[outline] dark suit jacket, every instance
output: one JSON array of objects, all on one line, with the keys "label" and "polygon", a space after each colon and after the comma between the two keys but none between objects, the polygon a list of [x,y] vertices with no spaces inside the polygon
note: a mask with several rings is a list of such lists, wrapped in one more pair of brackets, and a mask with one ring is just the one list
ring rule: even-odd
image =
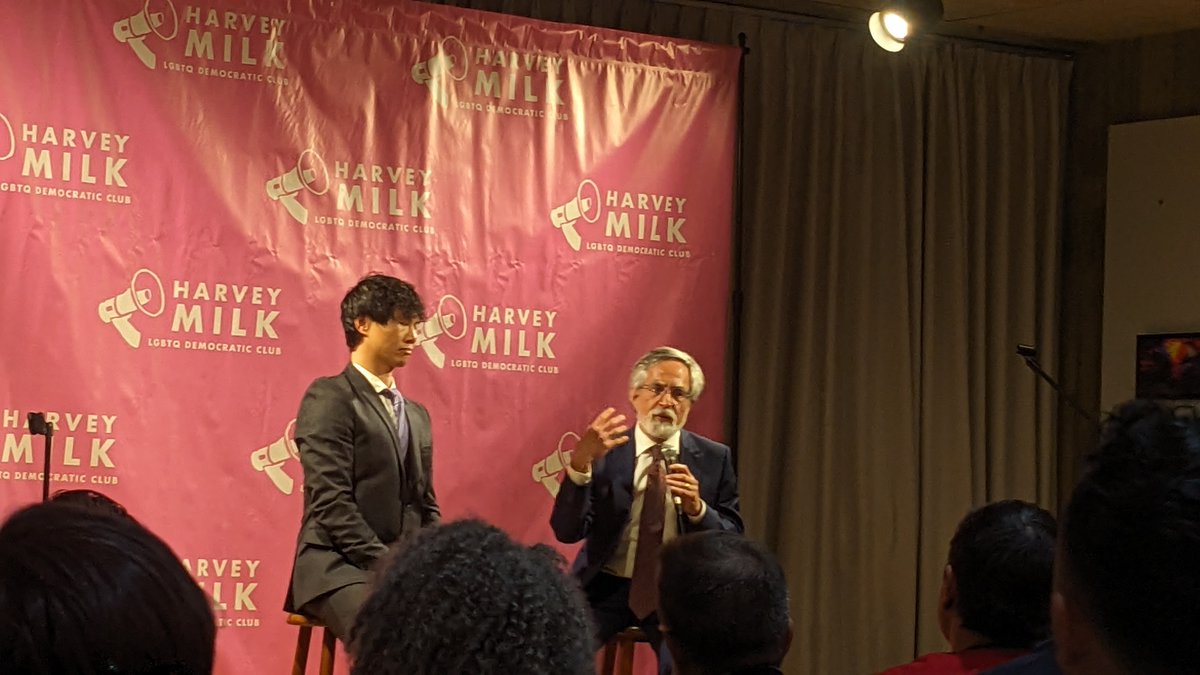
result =
[{"label": "dark suit jacket", "polygon": [[[551,526],[559,542],[570,543],[586,540],[571,569],[585,587],[597,575],[613,554],[629,521],[632,502],[636,446],[632,434],[629,441],[593,463],[591,483],[579,487],[565,474],[551,514]],[[729,447],[684,430],[681,434],[680,462],[688,466],[700,483],[701,497],[709,507],[703,519],[694,525],[684,517],[685,532],[715,529],[743,532],[744,528],[738,509],[738,491]]]},{"label": "dark suit jacket", "polygon": [[1011,661],[1004,665],[983,672],[983,675],[1061,675],[1061,671],[1057,664],[1054,644],[1052,640],[1043,643],[1030,655]]},{"label": "dark suit jacket", "polygon": [[407,398],[405,410],[411,440],[401,459],[398,435],[390,413],[364,376],[351,364],[340,375],[316,379],[308,388],[300,405],[295,436],[304,475],[304,508],[289,591],[284,610],[295,611],[314,598],[350,584],[367,581],[370,568],[394,542],[413,537],[421,527],[437,522],[440,516],[432,481],[431,429],[428,411],[421,405]]}]

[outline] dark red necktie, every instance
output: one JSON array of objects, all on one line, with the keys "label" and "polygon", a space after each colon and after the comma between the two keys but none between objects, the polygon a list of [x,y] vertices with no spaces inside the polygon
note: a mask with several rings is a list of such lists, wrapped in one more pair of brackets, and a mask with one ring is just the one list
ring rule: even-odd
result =
[{"label": "dark red necktie", "polygon": [[662,466],[663,457],[660,444],[650,447],[651,464],[646,474],[646,485],[643,497],[634,565],[629,594],[629,606],[639,621],[654,612],[657,605],[657,573],[659,552],[662,544],[664,529],[666,484]]}]

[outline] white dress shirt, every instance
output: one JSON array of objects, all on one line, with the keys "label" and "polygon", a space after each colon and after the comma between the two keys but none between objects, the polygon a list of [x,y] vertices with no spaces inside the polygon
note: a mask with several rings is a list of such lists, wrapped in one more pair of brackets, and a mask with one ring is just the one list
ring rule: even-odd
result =
[{"label": "white dress shirt", "polygon": [[[636,553],[639,526],[647,480],[647,474],[652,462],[650,450],[656,443],[645,434],[640,426],[635,426],[634,436],[636,461],[634,471],[634,482],[630,518],[616,550],[603,569],[607,573],[626,578],[632,577]],[[678,535],[678,525],[674,513],[674,506],[671,492],[667,487],[664,497],[664,524],[663,541],[665,542]],[[566,471],[569,479],[577,485],[588,485],[592,479],[592,472],[577,472],[568,464]],[[680,449],[681,431],[677,431],[661,445]],[[707,505],[702,502],[701,511],[697,516],[688,518],[692,523],[699,522],[706,513]]]},{"label": "white dress shirt", "polygon": [[[384,408],[388,413],[394,425],[397,421],[396,413],[393,405],[393,399],[387,394],[383,393],[393,388],[386,383],[379,377],[359,364],[352,362],[354,366],[367,380],[377,394],[383,405]],[[403,396],[399,399],[402,401],[401,408],[403,411]]]}]

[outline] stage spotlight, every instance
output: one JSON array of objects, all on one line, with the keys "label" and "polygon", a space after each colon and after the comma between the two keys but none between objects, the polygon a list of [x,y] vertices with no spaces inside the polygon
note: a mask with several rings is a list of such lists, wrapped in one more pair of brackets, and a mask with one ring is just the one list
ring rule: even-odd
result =
[{"label": "stage spotlight", "polygon": [[942,0],[890,0],[869,18],[868,24],[871,36],[880,47],[891,52],[899,52],[912,37],[926,31],[933,25],[941,21],[944,15],[944,8]]}]

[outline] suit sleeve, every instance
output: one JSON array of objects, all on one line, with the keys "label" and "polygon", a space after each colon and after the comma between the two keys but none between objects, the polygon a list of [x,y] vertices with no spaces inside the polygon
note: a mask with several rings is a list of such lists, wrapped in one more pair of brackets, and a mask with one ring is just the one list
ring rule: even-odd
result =
[{"label": "suit sleeve", "polygon": [[744,526],[739,510],[739,501],[736,476],[733,468],[731,453],[728,448],[722,447],[723,454],[720,475],[718,481],[717,500],[715,504],[709,503],[704,517],[697,523],[685,522],[686,531],[720,530],[744,533]]},{"label": "suit sleeve", "polygon": [[[551,514],[550,523],[558,541],[569,544],[583,540],[589,535],[593,518],[592,507],[593,480],[581,486],[568,477],[564,472]],[[592,466],[592,476],[595,476],[599,463]]]},{"label": "suit sleeve", "polygon": [[427,411],[425,412],[426,422],[430,430],[430,449],[427,460],[423,453],[422,459],[425,478],[425,484],[421,499],[420,507],[423,526],[435,525],[440,522],[441,518],[440,508],[437,502],[433,477],[433,462],[432,425],[429,420]]},{"label": "suit sleeve", "polygon": [[297,420],[296,437],[312,519],[327,534],[331,544],[356,566],[366,569],[388,550],[363,517],[354,498],[353,487],[354,432],[353,425],[354,413],[348,395],[329,380],[321,380],[311,385],[303,398]]}]

